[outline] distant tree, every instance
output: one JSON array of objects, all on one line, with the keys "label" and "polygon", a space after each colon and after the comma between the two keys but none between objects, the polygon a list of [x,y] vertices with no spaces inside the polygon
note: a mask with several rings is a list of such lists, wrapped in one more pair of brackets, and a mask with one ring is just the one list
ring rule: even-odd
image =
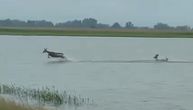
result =
[{"label": "distant tree", "polygon": [[154,29],[162,29],[160,30],[168,29],[172,29],[172,26],[171,28],[168,24],[160,23],[156,23],[158,24],[154,25]]},{"label": "distant tree", "polygon": [[142,27],[135,27],[135,29],[141,29],[148,30],[152,28],[144,26]]},{"label": "distant tree", "polygon": [[73,28],[74,27],[82,27],[82,24],[81,20],[76,20],[72,21]]},{"label": "distant tree", "polygon": [[96,19],[92,18],[85,18],[84,20],[83,18],[82,25],[83,27],[94,28],[96,28],[97,24],[98,21]]},{"label": "distant tree", "polygon": [[6,19],[4,20],[0,20],[0,26],[12,27],[21,26],[19,27],[23,26],[26,26],[26,22],[24,21],[16,20]]},{"label": "distant tree", "polygon": [[96,28],[108,28],[111,27],[107,24],[104,24],[100,23],[98,24],[97,24]]},{"label": "distant tree", "polygon": [[82,23],[81,20],[76,20],[72,21],[68,21],[63,23],[58,23],[54,26],[59,27],[68,27],[72,28],[77,27],[82,27]]},{"label": "distant tree", "polygon": [[111,27],[111,28],[115,28],[116,29],[121,28],[121,25],[117,22],[115,22]]},{"label": "distant tree", "polygon": [[109,25],[107,24],[97,23],[97,20],[92,18],[87,18],[83,19],[81,22],[81,20],[77,20],[69,21],[62,23],[58,23],[54,26],[59,27],[69,27],[74,28],[79,27],[94,28],[109,28]]},{"label": "distant tree", "polygon": [[129,21],[129,23],[128,21],[125,25],[125,28],[129,29],[133,29],[134,28],[134,24],[133,23]]},{"label": "distant tree", "polygon": [[34,27],[53,27],[54,25],[52,22],[44,20],[37,21],[35,20],[28,20],[27,22],[27,26]]},{"label": "distant tree", "polygon": [[26,26],[26,22],[24,21],[16,20],[12,20],[12,26],[17,27],[15,26],[20,26],[21,27]]},{"label": "distant tree", "polygon": [[175,29],[179,31],[191,31],[191,27],[190,27],[186,25],[182,26],[176,26],[176,28]]},{"label": "distant tree", "polygon": [[7,26],[11,25],[11,20],[10,19],[6,19],[4,20],[0,20],[0,26]]}]

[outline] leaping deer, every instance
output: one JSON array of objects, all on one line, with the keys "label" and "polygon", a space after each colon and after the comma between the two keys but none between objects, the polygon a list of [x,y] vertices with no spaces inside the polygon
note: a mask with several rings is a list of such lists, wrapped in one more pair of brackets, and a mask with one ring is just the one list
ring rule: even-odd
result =
[{"label": "leaping deer", "polygon": [[65,58],[64,54],[62,53],[55,52],[49,51],[48,51],[46,47],[43,52],[44,53],[48,53],[48,58],[52,57],[59,58]]}]

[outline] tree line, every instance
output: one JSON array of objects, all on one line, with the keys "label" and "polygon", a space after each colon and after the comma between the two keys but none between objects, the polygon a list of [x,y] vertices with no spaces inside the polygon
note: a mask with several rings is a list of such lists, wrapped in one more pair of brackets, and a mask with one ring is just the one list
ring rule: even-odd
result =
[{"label": "tree line", "polygon": [[29,20],[25,21],[19,20],[12,20],[10,19],[0,20],[0,27],[57,27],[74,28],[104,28],[121,29],[148,29],[165,30],[171,30],[188,31],[192,31],[193,29],[189,26],[185,25],[181,26],[169,26],[168,24],[164,23],[158,23],[153,26],[153,28],[147,27],[140,27],[136,26],[130,21],[126,22],[124,26],[122,26],[117,22],[113,23],[112,25],[100,23],[95,19],[93,18],[86,18],[82,20],[75,20],[64,22],[54,24],[53,22],[44,20]]}]

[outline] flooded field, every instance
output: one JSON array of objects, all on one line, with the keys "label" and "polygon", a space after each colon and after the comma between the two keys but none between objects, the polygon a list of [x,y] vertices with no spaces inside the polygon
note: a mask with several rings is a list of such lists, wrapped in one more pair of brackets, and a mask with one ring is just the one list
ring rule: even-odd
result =
[{"label": "flooded field", "polygon": [[[74,110],[119,110],[117,109],[126,110],[191,110],[193,107],[192,103],[193,99],[193,52],[192,48],[193,46],[193,39],[174,38],[170,39],[164,38],[115,38],[107,37],[109,38],[85,37],[67,37],[39,36],[0,36],[0,84],[14,84],[18,86],[22,86],[32,88],[36,88],[44,86],[54,87],[60,90],[64,90],[74,95],[91,98],[94,104],[81,106],[77,108],[71,107],[61,106],[57,109]],[[42,53],[45,47],[50,51],[63,52],[67,59],[68,60],[48,58],[47,55]],[[155,54],[159,54],[161,58],[168,58],[169,62],[160,62],[154,61],[153,57]]]}]

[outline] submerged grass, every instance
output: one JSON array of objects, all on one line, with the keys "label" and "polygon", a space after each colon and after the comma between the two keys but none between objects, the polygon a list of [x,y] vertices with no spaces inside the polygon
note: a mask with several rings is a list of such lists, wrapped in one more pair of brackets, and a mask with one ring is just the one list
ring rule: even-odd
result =
[{"label": "submerged grass", "polygon": [[4,28],[6,27],[1,27],[0,30],[0,35],[23,35],[30,36],[34,35],[43,36],[88,36],[107,37],[145,37],[150,38],[148,37],[159,38],[193,38],[193,31],[182,31],[166,30],[162,30],[144,29],[99,29],[81,28],[41,28],[30,28],[32,27],[27,28],[21,27],[22,28],[16,27],[10,27]]}]

